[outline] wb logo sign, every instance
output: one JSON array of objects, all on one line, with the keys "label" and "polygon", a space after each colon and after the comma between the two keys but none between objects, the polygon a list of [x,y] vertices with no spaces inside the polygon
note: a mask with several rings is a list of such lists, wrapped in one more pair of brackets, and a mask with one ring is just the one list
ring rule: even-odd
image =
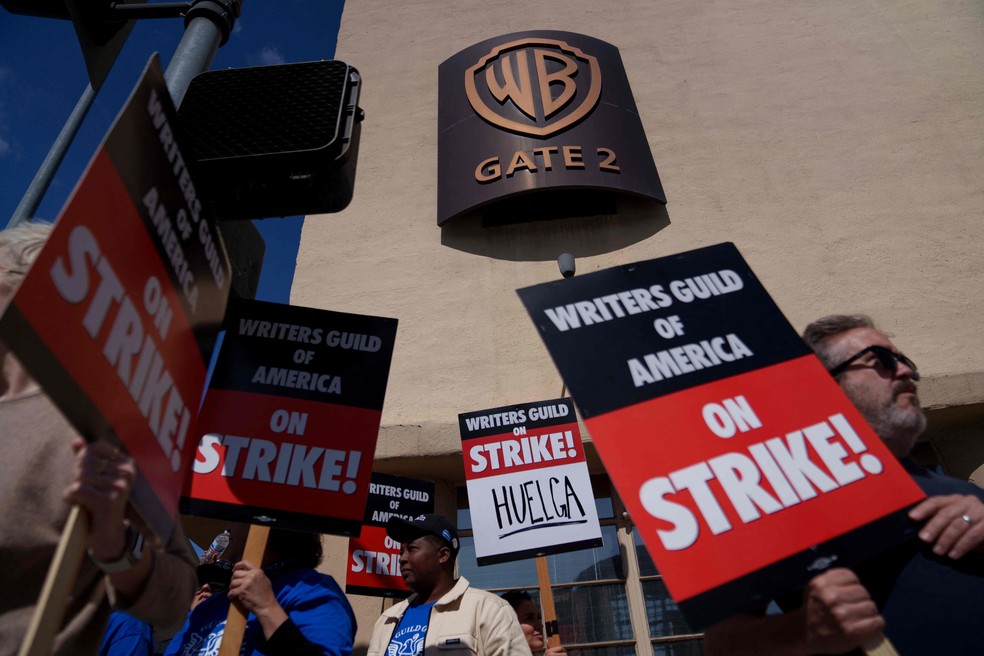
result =
[{"label": "wb logo sign", "polygon": [[562,41],[548,38],[527,38],[497,46],[465,72],[466,95],[474,111],[485,120],[499,128],[537,137],[546,137],[571,127],[591,113],[600,98],[602,79],[597,59]]}]

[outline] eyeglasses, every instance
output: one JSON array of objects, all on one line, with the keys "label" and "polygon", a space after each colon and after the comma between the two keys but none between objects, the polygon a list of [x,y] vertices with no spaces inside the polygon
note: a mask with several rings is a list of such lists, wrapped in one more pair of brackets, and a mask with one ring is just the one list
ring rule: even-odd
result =
[{"label": "eyeglasses", "polygon": [[836,376],[846,370],[849,366],[868,353],[872,353],[876,357],[878,366],[894,375],[900,362],[912,371],[911,379],[917,382],[920,378],[917,367],[912,361],[903,354],[894,352],[885,346],[873,345],[862,350],[850,357],[842,363],[828,370],[832,376]]}]

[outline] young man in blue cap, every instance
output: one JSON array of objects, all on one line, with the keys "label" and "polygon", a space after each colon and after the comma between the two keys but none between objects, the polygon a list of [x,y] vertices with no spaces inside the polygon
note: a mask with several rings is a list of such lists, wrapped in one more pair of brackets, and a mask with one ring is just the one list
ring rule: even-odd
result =
[{"label": "young man in blue cap", "polygon": [[454,578],[454,564],[460,547],[456,528],[444,516],[428,514],[408,520],[392,517],[387,524],[387,535],[401,544],[400,570],[406,584],[415,594],[384,612],[375,624],[367,656],[417,656],[437,650],[444,655],[458,653],[476,653],[482,656],[504,656],[527,653],[529,649],[514,612],[506,601],[495,595],[472,587],[464,577]]}]

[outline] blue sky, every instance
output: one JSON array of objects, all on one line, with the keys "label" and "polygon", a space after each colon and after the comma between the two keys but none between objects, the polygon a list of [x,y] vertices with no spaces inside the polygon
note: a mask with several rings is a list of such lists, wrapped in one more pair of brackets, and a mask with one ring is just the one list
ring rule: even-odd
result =
[{"label": "blue sky", "polygon": [[[0,225],[6,224],[88,81],[80,46],[70,22],[11,14],[0,8]],[[219,49],[211,68],[241,67],[333,59],[344,0],[244,0],[242,16],[228,42]],[[54,220],[141,73],[151,53],[158,51],[166,67],[184,32],[182,19],[154,19],[138,21],[38,210],[37,217]],[[256,221],[268,247],[257,298],[286,303],[293,275],[302,217]]]}]

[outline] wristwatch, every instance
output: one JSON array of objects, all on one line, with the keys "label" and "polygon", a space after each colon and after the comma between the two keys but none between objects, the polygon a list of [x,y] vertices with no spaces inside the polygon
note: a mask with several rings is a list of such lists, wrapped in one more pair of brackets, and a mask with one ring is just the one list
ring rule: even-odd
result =
[{"label": "wristwatch", "polygon": [[136,566],[139,562],[141,557],[144,541],[143,535],[131,525],[127,525],[126,530],[124,551],[119,558],[111,561],[102,561],[93,556],[91,549],[88,554],[92,560],[104,573],[109,574],[119,573],[127,571]]}]

